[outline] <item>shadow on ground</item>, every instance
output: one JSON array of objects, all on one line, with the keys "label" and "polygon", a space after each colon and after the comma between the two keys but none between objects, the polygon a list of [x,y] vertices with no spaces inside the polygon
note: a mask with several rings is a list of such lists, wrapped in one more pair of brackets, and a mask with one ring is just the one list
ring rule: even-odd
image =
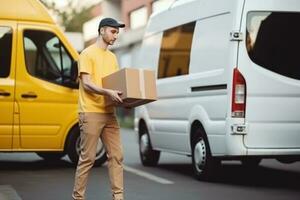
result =
[{"label": "shadow on ground", "polygon": [[[230,164],[226,163],[217,171],[216,175],[213,180],[208,180],[208,182],[217,183],[217,184],[236,185],[250,187],[272,188],[272,189],[276,188],[300,191],[300,170],[295,171],[287,169],[282,169],[274,168],[267,166],[260,166],[253,168],[246,168],[239,164]],[[29,170],[27,171],[36,170],[40,171],[45,170],[73,168],[77,167],[68,160],[69,159],[64,158],[60,160],[56,161],[46,161],[37,157],[34,157],[30,159],[18,160],[10,160],[0,159],[0,170],[16,171]],[[158,164],[157,168],[161,170],[170,172],[176,174],[183,175],[189,177],[193,182],[193,170],[191,164],[181,164],[170,163],[166,164]]]},{"label": "shadow on ground", "polygon": [[[215,183],[237,185],[241,186],[254,187],[270,188],[274,189],[275,188],[295,190],[300,191],[300,172],[290,171],[283,169],[277,169],[269,167],[264,166],[260,166],[252,168],[245,168],[244,166],[237,164],[223,164],[221,168],[217,171],[216,176],[212,179],[207,181]],[[161,169],[184,175],[193,178],[193,170],[191,164],[161,164],[156,167]]]},{"label": "shadow on ground", "polygon": [[[17,153],[7,154],[3,153],[5,154],[0,154],[0,170],[29,170],[27,171],[34,170],[40,170],[55,169],[76,168],[77,165],[73,164],[66,156],[58,160],[45,160],[33,153]],[[98,166],[93,166],[96,167],[100,167]]]},{"label": "shadow on ground", "polygon": [[5,161],[1,160],[0,163],[0,170],[41,170],[50,169],[69,168],[75,168],[75,166],[71,163],[65,160],[51,161],[40,160],[28,161]]}]

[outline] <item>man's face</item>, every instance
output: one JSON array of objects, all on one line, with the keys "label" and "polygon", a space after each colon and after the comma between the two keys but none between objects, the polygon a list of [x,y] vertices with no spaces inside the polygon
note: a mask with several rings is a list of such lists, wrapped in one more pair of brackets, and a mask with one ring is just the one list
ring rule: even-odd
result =
[{"label": "man's face", "polygon": [[105,42],[109,45],[113,45],[117,38],[118,38],[119,28],[109,27],[103,27],[101,31],[101,35],[104,41]]}]

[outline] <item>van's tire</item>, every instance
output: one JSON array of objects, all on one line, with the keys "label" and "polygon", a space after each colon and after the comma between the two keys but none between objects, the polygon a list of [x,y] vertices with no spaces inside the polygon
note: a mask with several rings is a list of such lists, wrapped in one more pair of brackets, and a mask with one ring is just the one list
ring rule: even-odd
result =
[{"label": "van's tire", "polygon": [[158,163],[160,156],[160,151],[154,150],[153,150],[150,139],[147,127],[144,125],[140,127],[139,134],[139,151],[141,163],[145,166],[156,166]]},{"label": "van's tire", "polygon": [[260,158],[254,158],[248,157],[250,158],[245,158],[241,160],[242,165],[247,168],[253,168],[258,167],[262,159]]},{"label": "van's tire", "polygon": [[[72,162],[73,163],[76,165],[77,165],[79,159],[80,149],[80,132],[79,127],[75,126],[76,127],[73,127],[69,134],[66,150],[68,156]],[[94,164],[94,166],[100,166],[104,164],[107,160],[107,155],[103,144],[100,138],[99,139],[99,143],[97,148],[96,157]]]},{"label": "van's tire", "polygon": [[66,153],[62,152],[36,152],[36,154],[42,158],[47,161],[59,161],[62,157],[66,155]]},{"label": "van's tire", "polygon": [[198,127],[193,134],[191,142],[192,148],[192,164],[194,175],[194,177],[198,180],[213,180],[217,175],[218,168],[220,167],[221,161],[217,159],[212,157],[207,137],[205,131],[200,127]]}]

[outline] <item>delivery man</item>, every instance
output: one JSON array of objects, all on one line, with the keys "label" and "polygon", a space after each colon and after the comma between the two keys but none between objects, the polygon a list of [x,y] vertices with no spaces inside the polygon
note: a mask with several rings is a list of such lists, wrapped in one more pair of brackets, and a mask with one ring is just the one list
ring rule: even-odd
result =
[{"label": "delivery man", "polygon": [[99,36],[96,42],[81,52],[79,60],[79,122],[81,138],[81,150],[75,176],[75,182],[72,196],[74,200],[81,200],[85,199],[85,194],[89,172],[93,165],[95,160],[98,138],[100,137],[106,149],[108,160],[108,167],[109,175],[112,191],[113,200],[123,200],[123,155],[122,146],[120,138],[120,129],[115,114],[115,108],[112,106],[106,106],[105,97],[110,99],[116,104],[122,103],[120,96],[122,92],[113,90],[102,88],[102,78],[118,70],[118,65],[116,57],[111,51],[107,49],[109,45],[113,45],[118,36],[119,28],[124,28],[125,25],[111,18],[103,18],[99,24],[98,30]]}]

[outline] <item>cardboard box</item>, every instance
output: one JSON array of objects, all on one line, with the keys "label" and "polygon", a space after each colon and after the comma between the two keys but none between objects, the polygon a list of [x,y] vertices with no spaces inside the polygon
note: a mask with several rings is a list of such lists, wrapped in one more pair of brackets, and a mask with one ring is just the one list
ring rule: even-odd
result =
[{"label": "cardboard box", "polygon": [[[156,82],[155,75],[154,71],[142,69],[130,68],[124,68],[120,70],[107,76],[102,79],[102,84],[103,88],[111,89],[116,90],[122,91],[121,99],[124,100],[122,104],[117,106],[126,107],[135,107],[157,100],[156,86]],[[114,104],[109,98],[105,98],[106,105],[112,105]]]}]

